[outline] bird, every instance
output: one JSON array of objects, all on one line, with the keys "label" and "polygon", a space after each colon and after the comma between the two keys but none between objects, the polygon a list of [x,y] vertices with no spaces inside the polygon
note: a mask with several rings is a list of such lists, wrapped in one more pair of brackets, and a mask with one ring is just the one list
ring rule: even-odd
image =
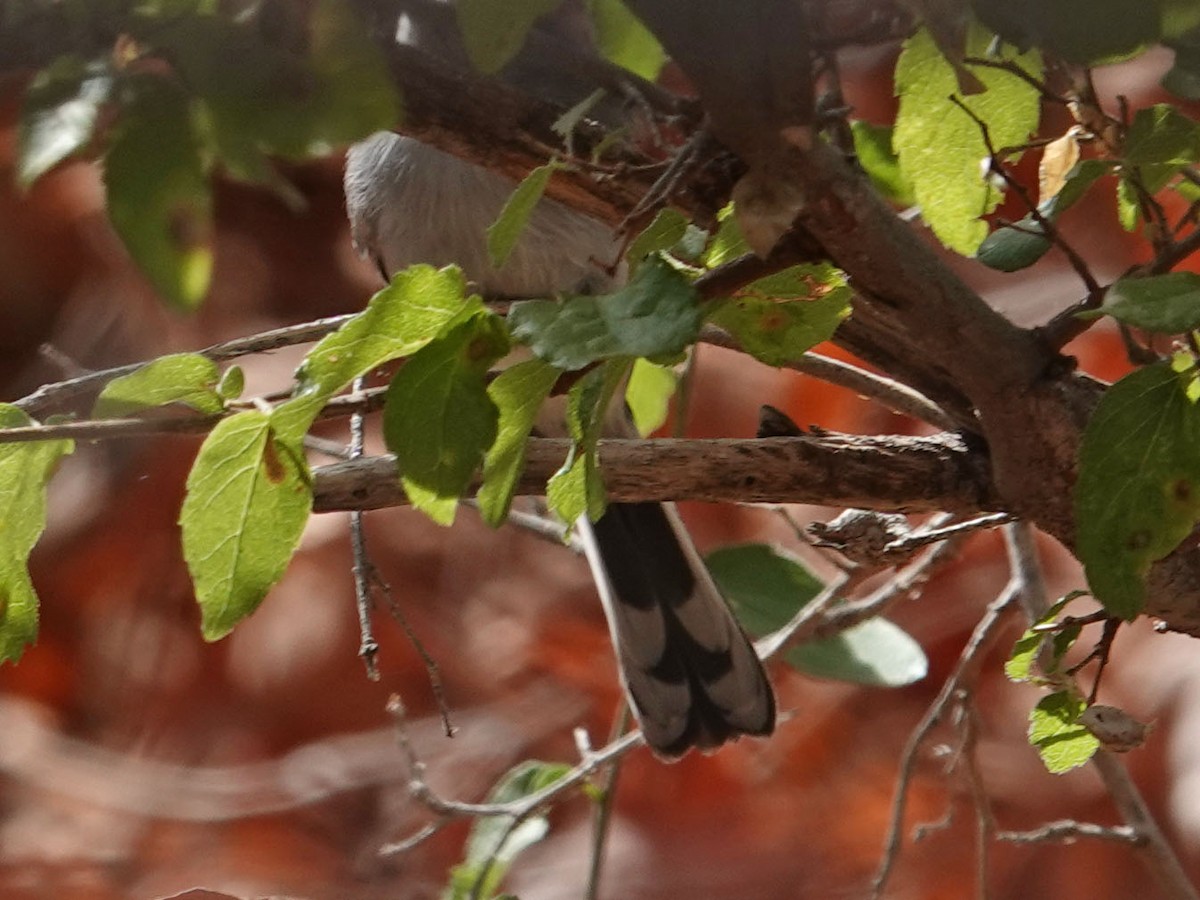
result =
[{"label": "bird", "polygon": [[[742,735],[765,736],[775,730],[775,696],[760,659],[705,566],[672,504],[610,503],[599,520],[575,522],[606,613],[622,683],[647,745],[661,758],[674,761],[693,748],[709,752]],[[391,132],[378,132],[349,148],[343,182],[353,243],[387,278],[413,264],[457,265],[482,294],[512,299],[586,293],[601,294],[620,285],[625,269],[612,265],[622,246],[610,226],[546,197],[540,200],[506,263],[498,268],[488,258],[486,232],[517,185],[510,179],[414,139]],[[406,39],[433,53],[459,61],[466,57],[456,36],[442,19],[425,28],[407,22]],[[571,43],[578,52],[595,52],[578,17],[567,19],[575,4],[569,3],[534,27]],[[553,68],[518,56],[503,77],[544,97],[541,87],[561,92],[561,81],[547,87]],[[623,408],[607,416],[606,433],[629,433]],[[541,418],[542,433],[562,433],[561,414]]]}]

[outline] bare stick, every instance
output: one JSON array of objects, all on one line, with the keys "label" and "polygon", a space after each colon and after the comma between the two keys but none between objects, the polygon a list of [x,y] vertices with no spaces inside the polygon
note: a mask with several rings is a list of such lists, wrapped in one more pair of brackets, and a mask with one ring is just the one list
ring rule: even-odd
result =
[{"label": "bare stick", "polygon": [[1104,826],[1096,824],[1071,820],[1058,820],[1027,831],[998,831],[995,835],[997,840],[1018,844],[1057,843],[1072,843],[1082,838],[1105,840],[1138,846],[1144,843],[1145,839],[1133,828],[1127,825],[1121,826]]},{"label": "bare stick", "polygon": [[[380,677],[377,662],[379,646],[374,636],[371,618],[372,604],[370,594],[372,580],[371,573],[376,569],[367,552],[363,519],[364,513],[360,510],[353,510],[350,514],[350,530],[353,558],[353,575],[360,632],[360,644],[359,655],[363,660],[369,680],[378,681]],[[363,456],[364,440],[364,420],[361,413],[357,412],[351,415],[349,457],[354,460]],[[362,377],[354,380],[352,394],[358,394],[364,386]]]}]

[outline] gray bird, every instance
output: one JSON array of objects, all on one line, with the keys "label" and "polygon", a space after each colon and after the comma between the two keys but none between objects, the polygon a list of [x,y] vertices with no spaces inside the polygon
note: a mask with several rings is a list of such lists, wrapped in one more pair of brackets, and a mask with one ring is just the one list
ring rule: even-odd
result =
[{"label": "gray bird", "polygon": [[[741,734],[768,735],[775,726],[775,698],[756,653],[716,587],[671,505],[651,503],[611,504],[600,521],[576,523],[605,608],[623,682],[648,745],[662,757],[676,758],[691,748],[712,749]],[[608,226],[547,198],[539,203],[508,261],[498,270],[489,263],[485,233],[516,186],[512,181],[407,137],[379,132],[349,150],[345,175],[346,202],[356,246],[388,276],[414,263],[457,264],[482,293],[513,298],[605,291],[623,276],[612,265],[621,247]],[[401,37],[445,58],[463,60],[461,47],[443,19],[434,27],[420,27],[420,21],[401,22]],[[537,90],[552,69],[520,57],[504,72],[505,79],[542,97],[563,91],[561,79],[549,90]],[[560,15],[539,22],[540,35],[566,39],[578,51],[587,33],[567,3]],[[547,415],[544,432],[562,432],[561,414],[553,425]]]}]

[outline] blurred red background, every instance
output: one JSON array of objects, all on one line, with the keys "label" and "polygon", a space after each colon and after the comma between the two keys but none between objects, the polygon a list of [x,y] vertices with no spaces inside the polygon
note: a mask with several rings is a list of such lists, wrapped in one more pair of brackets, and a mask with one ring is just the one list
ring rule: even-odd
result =
[{"label": "blurred red background", "polygon": [[[382,680],[369,682],[359,659],[346,515],[314,517],[288,575],[252,618],[220,644],[204,644],[178,545],[177,512],[197,438],[168,437],[79,445],[52,485],[50,524],[31,565],[42,603],[41,637],[18,665],[0,669],[0,895],[16,898],[154,898],[201,886],[243,897],[275,895],[352,900],[436,897],[461,852],[466,826],[454,825],[408,853],[383,858],[376,851],[432,820],[407,794],[404,762],[384,706],[394,692],[408,707],[407,730],[443,796],[478,800],[499,774],[522,758],[576,761],[572,727],[585,726],[595,747],[604,743],[619,695],[604,622],[582,559],[522,532],[486,529],[468,508],[448,531],[403,508],[368,515],[370,551],[411,624],[438,663],[458,736],[444,738],[424,664],[385,609],[376,610]],[[931,674],[913,687],[889,691],[818,682],[779,666],[773,672],[784,718],[776,735],[666,767],[642,748],[629,756],[622,771],[602,896],[615,899],[863,897],[879,860],[902,746],[951,669],[975,621],[1008,577],[1001,539],[989,533],[972,539],[919,600],[903,603],[893,615],[928,651]],[[206,307],[190,318],[167,312],[129,263],[105,219],[98,169],[89,163],[66,164],[23,194],[13,187],[14,128],[22,85],[11,80],[0,85],[0,378],[6,400],[71,374],[206,345],[280,324],[359,309],[375,287],[373,273],[352,254],[341,205],[339,159],[288,170],[309,204],[294,214],[266,193],[220,182],[216,282]],[[1147,746],[1125,759],[1192,874],[1200,874],[1200,702],[1188,687],[1200,674],[1194,643],[1138,624],[1122,631],[1101,699],[1158,724]],[[1031,828],[1060,817],[1115,824],[1115,812],[1091,770],[1048,776],[1025,740],[1025,718],[1040,692],[1005,682],[1000,665],[1020,626],[1014,621],[985,665],[977,693],[984,719],[977,753],[1001,828]],[[751,436],[760,403],[773,403],[802,424],[869,433],[914,431],[915,425],[842,390],[709,348],[701,350],[690,434]],[[957,898],[974,894],[974,820],[965,782],[944,772],[948,729],[925,746],[911,793],[907,826],[950,819],[901,854],[888,897]],[[1074,845],[994,846],[989,869],[990,896],[996,898],[1155,897],[1157,889],[1132,849],[1085,840]],[[580,795],[553,811],[550,837],[519,859],[508,885],[525,900],[580,897],[586,876],[590,807]],[[1058,253],[1017,276],[986,272],[966,259],[948,261],[995,303],[1024,323],[1042,322],[1084,293]],[[1142,243],[1115,226],[1111,197],[1095,192],[1063,221],[1069,237],[1107,280],[1145,256]],[[762,539],[803,553],[780,517],[760,509],[690,505],[684,511],[702,549]],[[890,57],[869,52],[849,61],[850,100],[868,120],[891,120]],[[1155,56],[1100,73],[1104,91],[1151,103],[1165,60]],[[1113,379],[1127,366],[1113,334],[1096,328],[1072,348],[1088,371]],[[300,351],[246,360],[249,392],[286,384]],[[1080,572],[1061,547],[1042,544],[1052,591],[1082,586]],[[1047,133],[1070,124],[1051,110]],[[802,520],[832,512],[796,510]],[[1035,157],[1021,171],[1035,179]]]}]

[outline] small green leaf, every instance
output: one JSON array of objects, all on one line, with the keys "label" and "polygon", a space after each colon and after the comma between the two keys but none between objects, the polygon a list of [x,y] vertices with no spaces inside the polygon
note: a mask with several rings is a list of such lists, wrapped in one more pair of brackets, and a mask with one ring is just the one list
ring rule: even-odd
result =
[{"label": "small green leaf", "polygon": [[978,261],[992,269],[1004,272],[1014,272],[1031,266],[1043,257],[1053,245],[1045,235],[1042,226],[1030,214],[1011,226],[1004,226],[989,234],[979,246],[975,254]]},{"label": "small green leaf", "polygon": [[574,444],[565,465],[547,482],[547,504],[564,522],[571,524],[586,514],[591,521],[599,519],[606,507],[604,485],[597,461],[596,450],[607,410],[618,388],[629,372],[631,361],[626,358],[612,360],[589,372],[572,387],[568,395],[567,422]]},{"label": "small green leaf", "polygon": [[[549,823],[544,816],[534,815],[513,829],[513,818],[508,816],[485,816],[476,818],[467,841],[464,861],[452,869],[450,881],[442,896],[444,900],[466,900],[473,897],[492,898],[508,869],[519,854],[542,839],[548,831]],[[566,764],[530,760],[520,763],[504,775],[488,795],[486,803],[495,804],[511,803],[536,793],[560,780],[571,770]]]},{"label": "small green leaf", "polygon": [[452,322],[470,316],[484,308],[478,296],[467,295],[465,278],[456,266],[439,270],[427,265],[415,265],[396,274],[389,285],[374,295],[365,309],[322,340],[308,353],[298,371],[296,396],[279,407],[274,414],[276,426],[288,437],[301,438],[330,396],[344,388],[356,378],[391,360],[415,353],[445,330]]},{"label": "small green leaf", "polygon": [[671,356],[679,353],[696,340],[703,317],[694,290],[688,280],[662,259],[646,260],[628,284],[612,294],[599,296],[579,295],[558,300],[531,300],[514,304],[508,315],[509,326],[515,339],[530,346],[535,354],[550,364],[567,371],[581,369],[596,361],[623,356],[642,357]]},{"label": "small green leaf", "polygon": [[[1013,650],[1005,664],[1005,673],[1007,678],[1018,683],[1033,681],[1036,675],[1035,669],[1043,644],[1049,637],[1049,633],[1035,631],[1032,626],[1015,642]],[[1033,624],[1042,625],[1055,621],[1067,604],[1082,593],[1073,591],[1055,603]],[[1059,649],[1059,645],[1055,647],[1055,662],[1058,662],[1069,648],[1069,643]],[[1064,644],[1056,636],[1061,633],[1055,632],[1057,645]],[[1079,630],[1076,626],[1073,636],[1078,637]]]},{"label": "small green leaf", "polygon": [[1031,712],[1028,735],[1030,744],[1037,749],[1048,771],[1053,774],[1060,774],[1081,766],[1091,759],[1099,747],[1099,741],[1079,722],[1079,718],[1086,708],[1086,700],[1072,696],[1068,691],[1061,691],[1043,697]]},{"label": "small green leaf", "polygon": [[639,359],[635,361],[625,394],[625,400],[630,410],[637,431],[644,437],[650,435],[664,424],[669,413],[670,401],[676,391],[678,379],[673,368],[657,365],[645,359]]},{"label": "small green leaf", "polygon": [[840,323],[849,315],[851,294],[844,275],[834,267],[805,265],[792,267],[754,282],[740,290],[734,297],[720,303],[710,315],[711,321],[733,334],[747,352],[768,365],[779,366],[797,359],[814,346],[831,338]]},{"label": "small green leaf", "polygon": [[109,101],[113,84],[113,75],[107,60],[86,63],[74,56],[63,56],[37,74],[27,89],[21,113],[17,169],[18,183],[27,188],[43,174],[70,156],[80,151],[91,141],[100,109]]},{"label": "small green leaf", "polygon": [[1098,314],[1106,314],[1125,324],[1153,332],[1168,334],[1181,334],[1200,327],[1200,275],[1188,271],[1141,278],[1122,278],[1110,285]]},{"label": "small green leaf", "polygon": [[1200,160],[1200,124],[1186,116],[1173,105],[1158,104],[1151,107],[1140,109],[1135,115],[1124,144],[1123,160],[1126,164],[1138,166],[1151,165],[1166,165],[1175,167],[1192,164]]},{"label": "small green leaf", "polygon": [[1145,596],[1144,576],[1153,562],[1167,555],[1188,535],[1200,514],[1200,409],[1185,396],[1187,379],[1172,371],[1169,363],[1160,363],[1136,371],[1117,382],[1103,396],[1084,433],[1080,457],[1080,470],[1075,489],[1075,506],[1078,531],[1076,551],[1084,565],[1091,592],[1112,615],[1132,620],[1143,608]]},{"label": "small green leaf", "polygon": [[93,418],[107,418],[124,416],[171,403],[181,403],[204,414],[217,414],[223,409],[223,400],[217,389],[219,377],[218,368],[212,360],[198,354],[185,353],[165,356],[151,362],[129,375],[115,379],[107,384],[96,400],[92,413]]},{"label": "small green leaf", "polygon": [[912,184],[901,169],[899,159],[893,147],[893,127],[889,125],[876,125],[859,120],[851,123],[855,152],[859,161],[874,186],[884,197],[900,206],[912,206],[916,201]]},{"label": "small green leaf", "polygon": [[[798,561],[762,543],[722,548],[708,555],[705,559],[717,585],[734,606],[744,627],[754,636],[762,636],[780,629],[806,604],[819,594],[824,585]],[[873,618],[831,638],[811,642],[789,650],[784,656],[793,667],[813,676],[876,686],[895,687],[910,684],[926,676],[928,664],[920,645],[899,627],[881,618]]]},{"label": "small green leaf", "polygon": [[656,38],[629,10],[621,0],[590,0],[590,10],[597,34],[597,39],[601,52],[607,59],[649,81],[656,81],[661,70],[666,61],[666,54]]},{"label": "small green leaf", "polygon": [[206,438],[187,480],[187,491],[180,517],[184,554],[202,613],[202,629],[205,640],[216,641],[224,636],[259,606],[269,589],[281,578],[298,544],[312,507],[310,477],[299,441],[284,440],[278,434],[269,415],[251,409],[221,421]]},{"label": "small green leaf", "polygon": [[135,262],[165,299],[180,309],[191,310],[200,304],[208,289],[212,266],[212,198],[187,98],[180,89],[164,78],[142,76],[130,79],[131,98],[125,103],[121,126],[104,160],[109,217]]},{"label": "small green leaf", "polygon": [[497,437],[485,456],[482,483],[477,496],[481,514],[485,522],[494,527],[501,525],[507,518],[516,484],[524,467],[526,444],[542,404],[561,375],[561,371],[539,360],[533,359],[514,366],[501,373],[488,388],[488,394],[499,411]]},{"label": "small green leaf", "polygon": [[240,397],[244,390],[245,384],[244,370],[239,365],[232,365],[222,373],[216,387],[217,394],[224,401],[234,400]]},{"label": "small green leaf", "polygon": [[636,272],[637,267],[652,254],[660,251],[664,252],[668,251],[684,238],[688,227],[688,220],[676,210],[668,207],[659,211],[652,222],[631,242],[625,256],[629,263],[631,273]]},{"label": "small green leaf", "polygon": [[458,21],[468,53],[474,66],[484,74],[495,74],[521,50],[528,32],[538,18],[558,7],[563,0],[460,0],[455,5]]},{"label": "small green leaf", "polygon": [[509,344],[502,319],[485,311],[454,327],[443,337],[426,345],[407,361],[390,384],[385,403],[383,426],[385,441],[399,462],[402,484],[412,505],[442,525],[452,524],[458,502],[496,438],[499,412],[488,394],[485,375],[493,363],[508,352]]},{"label": "small green leaf", "polygon": [[491,265],[497,269],[502,268],[513,251],[535,208],[542,198],[549,180],[555,171],[562,168],[562,164],[554,161],[536,168],[521,182],[509,197],[495,222],[487,230],[487,249]]},{"label": "small green leaf", "polygon": [[711,269],[751,252],[740,229],[732,202],[718,212],[718,229],[712,240],[705,258],[706,267]]},{"label": "small green leaf", "polygon": [[[55,440],[23,443],[0,443],[0,508],[4,511],[0,521],[0,662],[18,660],[26,647],[36,640],[38,626],[38,599],[28,573],[28,557],[45,528],[47,485],[60,459],[74,450],[72,441]],[[36,424],[18,407],[0,403],[0,428],[27,427]]]},{"label": "small green leaf", "polygon": [[[964,255],[972,255],[987,235],[988,228],[982,217],[994,210],[1000,199],[1000,191],[985,178],[986,145],[979,124],[948,99],[959,91],[955,68],[942,56],[935,41],[924,28],[906,41],[896,68],[896,88],[901,100],[893,140],[904,173],[910,180],[923,217],[944,245]],[[986,124],[994,147],[1019,146],[1036,129],[1039,113],[1038,91],[1016,75],[998,69],[978,67],[971,70],[988,89],[983,93],[960,99]],[[1005,48],[999,58],[1019,66],[1036,80],[1041,77],[1042,66],[1036,51],[1017,55]],[[968,36],[966,56],[988,56],[992,36],[979,26],[972,26]]]}]

